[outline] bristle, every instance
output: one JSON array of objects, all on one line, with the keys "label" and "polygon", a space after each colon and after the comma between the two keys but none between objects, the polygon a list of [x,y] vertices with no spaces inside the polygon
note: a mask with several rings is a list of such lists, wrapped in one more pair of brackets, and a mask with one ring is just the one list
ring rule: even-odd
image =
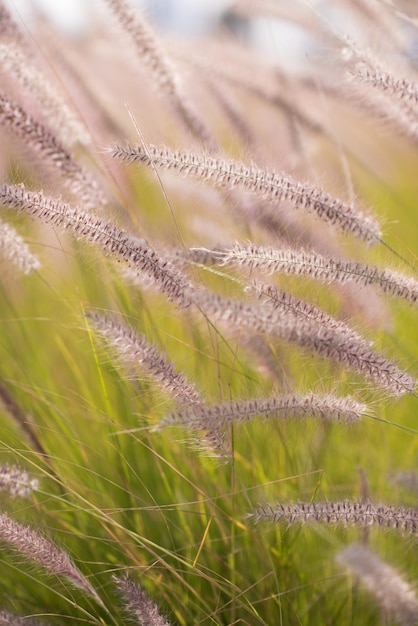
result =
[{"label": "bristle", "polygon": [[171,395],[177,402],[187,405],[200,405],[202,401],[201,397],[194,384],[187,380],[186,376],[182,373],[177,372],[173,364],[168,360],[166,356],[149,343],[145,337],[138,334],[131,328],[124,324],[108,317],[88,312],[88,320],[93,329],[102,336],[115,351],[120,363],[142,368],[160,387]]},{"label": "bristle", "polygon": [[117,144],[110,152],[114,158],[132,163],[143,163],[149,166],[165,169],[172,169],[184,175],[195,177],[228,189],[240,188],[268,198],[273,202],[288,201],[296,208],[300,208],[312,213],[331,225],[335,225],[345,232],[350,233],[371,244],[379,242],[381,235],[380,229],[375,219],[360,210],[324,192],[320,189],[308,183],[304,183],[285,176],[233,161],[228,161],[205,154],[196,154],[188,152],[172,151],[165,147],[130,145],[122,146]]},{"label": "bristle", "polygon": [[28,526],[20,524],[3,512],[0,516],[0,541],[5,545],[49,574],[60,576],[67,578],[74,586],[79,588],[100,603],[101,602],[95,590],[78,568],[74,565],[69,556],[65,551],[57,547],[52,541]]},{"label": "bristle", "polygon": [[4,93],[0,93],[0,123],[8,130],[24,141],[50,165],[59,172],[63,179],[65,186],[75,195],[79,198],[80,203],[89,208],[99,208],[107,202],[97,182],[89,172],[75,160],[68,150],[63,146],[52,131],[27,113],[24,108]]},{"label": "bristle", "polygon": [[148,595],[140,585],[132,580],[127,576],[120,577],[114,576],[113,579],[120,595],[123,607],[128,616],[139,625],[144,626],[170,626],[169,622],[162,616],[157,606],[148,596]]},{"label": "bristle", "polygon": [[29,247],[15,229],[8,224],[0,220],[0,257],[3,261],[3,272],[7,273],[6,263],[8,262],[18,270],[24,274],[28,274],[41,268],[41,264],[38,258],[30,251]]},{"label": "bristle", "polygon": [[411,585],[406,582],[395,569],[383,561],[367,546],[359,544],[351,544],[336,556],[339,563],[347,567],[350,571],[369,591],[375,598],[379,606],[386,616],[393,616],[399,626],[413,626],[418,623],[418,599]]},{"label": "bristle", "polygon": [[403,507],[394,507],[390,505],[376,504],[369,502],[357,502],[343,501],[341,502],[301,502],[294,504],[285,504],[267,505],[260,507],[248,516],[255,522],[268,521],[277,523],[282,522],[289,525],[300,524],[319,524],[340,525],[346,528],[355,527],[365,528],[374,527],[385,529],[392,529],[401,533],[416,534],[418,530],[418,511],[414,509],[407,509]]}]

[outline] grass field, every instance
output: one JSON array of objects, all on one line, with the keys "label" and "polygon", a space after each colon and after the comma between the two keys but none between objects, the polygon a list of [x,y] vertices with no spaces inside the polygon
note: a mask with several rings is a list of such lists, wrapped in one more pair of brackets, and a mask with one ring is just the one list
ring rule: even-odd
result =
[{"label": "grass field", "polygon": [[[313,40],[305,60],[295,71],[261,56],[228,31],[202,41],[177,41],[161,35],[126,0],[103,0],[108,13],[88,38],[73,42],[41,20],[30,32],[0,2],[0,266],[0,500],[0,624],[305,625],[418,624],[417,568],[417,284],[418,180],[416,175],[418,92],[413,46],[418,34],[411,3],[337,2],[342,18],[334,28],[305,1],[297,11],[285,2],[237,2],[230,10],[237,16],[260,14],[272,22],[286,17]],[[345,19],[356,26],[357,40],[345,38]]]}]

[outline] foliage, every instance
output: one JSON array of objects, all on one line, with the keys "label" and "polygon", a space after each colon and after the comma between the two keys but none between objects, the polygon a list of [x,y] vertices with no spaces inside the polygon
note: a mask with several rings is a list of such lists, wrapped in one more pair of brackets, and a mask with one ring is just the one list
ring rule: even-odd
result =
[{"label": "foliage", "polygon": [[[3,575],[0,579],[0,624],[239,624],[334,624],[418,623],[417,598],[407,581],[417,580],[416,431],[417,281],[415,276],[417,87],[410,47],[417,28],[411,14],[377,2],[337,3],[342,16],[356,23],[358,43],[340,34],[306,2],[297,10],[287,2],[235,2],[229,16],[266,15],[270,25],[286,17],[314,41],[309,56],[293,71],[258,55],[229,32],[207,41],[179,41],[160,36],[126,0],[104,0],[109,15],[86,40],[72,41],[40,20],[30,38],[0,2],[0,132],[3,148],[0,158],[1,359],[0,364],[0,535]],[[347,574],[347,566],[365,585],[360,587]],[[363,42],[374,41],[373,53]]]}]

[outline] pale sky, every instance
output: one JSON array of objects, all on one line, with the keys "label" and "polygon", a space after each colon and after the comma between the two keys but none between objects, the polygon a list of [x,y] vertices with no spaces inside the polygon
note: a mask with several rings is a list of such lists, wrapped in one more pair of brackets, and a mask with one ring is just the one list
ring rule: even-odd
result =
[{"label": "pale sky", "polygon": [[[180,35],[199,35],[210,33],[212,26],[216,26],[216,21],[229,6],[233,0],[131,0],[146,8],[151,20],[159,25],[162,30],[168,30]],[[34,5],[45,12],[51,21],[64,31],[75,36],[89,33],[92,25],[96,24],[96,16],[105,10],[105,0],[4,0],[15,19],[18,14],[24,24],[30,27]],[[265,19],[252,19],[250,40],[254,46],[275,60],[284,56],[286,64],[299,63],[308,48],[306,38],[300,30],[288,23]]]},{"label": "pale sky", "polygon": [[[162,25],[182,34],[199,33],[210,27],[212,20],[216,19],[229,4],[229,0],[136,0],[137,3],[146,6],[153,18],[160,21]],[[84,31],[94,18],[95,12],[101,10],[103,6],[103,0],[5,0],[14,15],[16,9],[24,21],[30,20],[33,5],[42,9],[58,26],[67,31],[77,33]]]}]

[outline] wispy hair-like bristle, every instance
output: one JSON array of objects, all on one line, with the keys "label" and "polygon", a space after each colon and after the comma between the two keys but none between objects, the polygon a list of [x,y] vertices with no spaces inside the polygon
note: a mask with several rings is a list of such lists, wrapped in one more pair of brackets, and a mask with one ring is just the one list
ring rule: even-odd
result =
[{"label": "wispy hair-like bristle", "polygon": [[38,489],[39,485],[39,481],[35,478],[31,478],[27,472],[15,466],[7,464],[0,465],[0,491],[4,492],[13,497],[21,497],[25,498]]},{"label": "wispy hair-like bristle", "polygon": [[377,504],[370,502],[340,501],[342,502],[300,502],[293,504],[285,504],[265,505],[258,507],[254,513],[249,514],[249,518],[255,522],[268,521],[278,523],[285,523],[289,526],[296,524],[308,524],[315,523],[319,524],[340,525],[346,528],[355,527],[375,527],[385,529],[391,529],[401,532],[412,534],[416,534],[418,530],[418,510],[413,508],[395,507],[391,505]]},{"label": "wispy hair-like bristle", "polygon": [[78,197],[80,203],[89,208],[99,208],[106,203],[106,199],[98,183],[94,178],[71,154],[61,143],[55,134],[48,128],[26,112],[24,108],[6,94],[0,92],[0,123],[8,130],[26,142],[43,159],[42,163],[47,163],[58,171],[63,180],[64,186]]},{"label": "wispy hair-like bristle", "polygon": [[127,0],[105,0],[123,28],[133,42],[140,60],[149,66],[158,86],[163,94],[167,95],[179,117],[194,134],[198,138],[209,146],[215,143],[211,132],[196,108],[187,97],[181,84],[180,78],[171,60],[165,52],[158,38],[143,14]]},{"label": "wispy hair-like bristle", "polygon": [[21,185],[14,185],[2,184],[0,188],[0,204],[25,213],[45,223],[71,233],[77,239],[99,247],[109,255],[123,261],[133,270],[143,272],[154,279],[160,290],[170,298],[186,306],[191,302],[191,285],[177,269],[173,267],[169,259],[157,254],[152,248],[141,243],[113,223],[102,218],[39,192],[28,191]]},{"label": "wispy hair-like bristle", "polygon": [[8,262],[18,270],[24,274],[28,274],[32,272],[40,269],[41,265],[40,261],[37,256],[32,253],[23,238],[17,233],[15,229],[5,222],[0,219],[0,258],[3,262],[2,272],[7,273],[6,263]]},{"label": "wispy hair-like bristle", "polygon": [[108,345],[112,347],[121,363],[139,367],[154,380],[160,387],[171,395],[177,402],[189,405],[198,405],[202,403],[202,399],[195,385],[188,380],[185,374],[178,372],[168,358],[154,346],[149,343],[145,336],[140,335],[127,325],[114,319],[88,311],[87,318],[91,327],[105,339]]},{"label": "wispy hair-like bristle", "polygon": [[331,395],[319,395],[310,393],[305,395],[288,394],[266,398],[256,398],[249,400],[243,400],[210,406],[203,406],[184,409],[173,413],[160,424],[163,425],[178,425],[192,429],[212,431],[217,431],[232,423],[242,423],[258,417],[277,419],[285,419],[302,418],[310,416],[343,423],[351,423],[359,420],[366,411],[367,407],[351,398]]},{"label": "wispy hair-like bristle", "polygon": [[44,571],[49,574],[64,577],[68,580],[76,587],[82,590],[101,604],[102,603],[97,593],[83,574],[74,564],[67,553],[52,541],[28,526],[21,524],[13,519],[7,513],[0,513],[0,542]]},{"label": "wispy hair-like bristle", "polygon": [[[8,611],[2,610],[0,613],[0,626],[46,626],[46,622],[37,620],[37,619],[25,616],[18,616]],[[1,20],[1,14],[0,17]]]},{"label": "wispy hair-like bristle", "polygon": [[65,145],[71,148],[76,142],[89,143],[91,139],[86,129],[57,89],[46,77],[43,73],[32,64],[24,51],[14,43],[0,43],[0,67],[27,92],[33,94],[42,107],[43,114],[48,120],[49,126]]},{"label": "wispy hair-like bristle", "polygon": [[296,208],[300,208],[314,214],[329,224],[338,226],[342,231],[354,235],[370,244],[377,243],[381,237],[380,227],[375,219],[362,211],[328,194],[311,184],[298,181],[289,176],[282,175],[252,166],[247,166],[236,161],[213,157],[207,154],[195,154],[190,152],[172,151],[165,147],[130,145],[123,146],[116,144],[111,150],[112,157],[132,163],[141,163],[162,169],[172,169],[186,176],[192,176],[219,186],[230,189],[238,187],[262,196],[272,201],[287,201]]},{"label": "wispy hair-like bristle", "polygon": [[275,273],[306,276],[325,283],[336,282],[344,284],[351,282],[364,286],[374,286],[383,293],[402,298],[414,304],[418,303],[418,283],[415,279],[388,269],[383,269],[353,261],[347,261],[331,257],[327,257],[315,252],[309,253],[292,249],[275,248],[266,246],[257,246],[249,242],[248,244],[236,244],[233,248],[216,253],[220,263],[226,265],[231,264],[241,267],[260,270],[271,274]]},{"label": "wispy hair-like bristle", "polygon": [[194,300],[208,316],[212,316],[221,322],[238,327],[248,328],[275,336],[297,344],[302,347],[312,349],[319,355],[323,356],[366,376],[376,383],[389,394],[398,395],[416,390],[416,379],[400,369],[393,363],[370,348],[370,343],[364,340],[358,339],[354,332],[346,331],[346,325],[342,324],[343,333],[337,328],[327,328],[321,320],[313,318],[309,305],[307,305],[307,315],[303,317],[303,306],[297,314],[283,310],[289,307],[285,294],[283,307],[273,301],[272,303],[265,302],[263,306],[257,306],[253,304],[227,298],[203,290],[194,293]]},{"label": "wispy hair-like bristle", "polygon": [[123,607],[127,614],[138,626],[170,626],[170,623],[162,615],[158,607],[149,597],[140,584],[134,581],[126,575],[124,576],[114,576],[113,579],[122,600]]},{"label": "wispy hair-like bristle", "polygon": [[394,568],[382,560],[367,546],[363,544],[351,544],[337,555],[337,561],[348,568],[351,573],[364,585],[375,598],[380,608],[387,617],[393,616],[399,626],[415,626],[418,622],[418,599],[411,585],[406,582]]}]

